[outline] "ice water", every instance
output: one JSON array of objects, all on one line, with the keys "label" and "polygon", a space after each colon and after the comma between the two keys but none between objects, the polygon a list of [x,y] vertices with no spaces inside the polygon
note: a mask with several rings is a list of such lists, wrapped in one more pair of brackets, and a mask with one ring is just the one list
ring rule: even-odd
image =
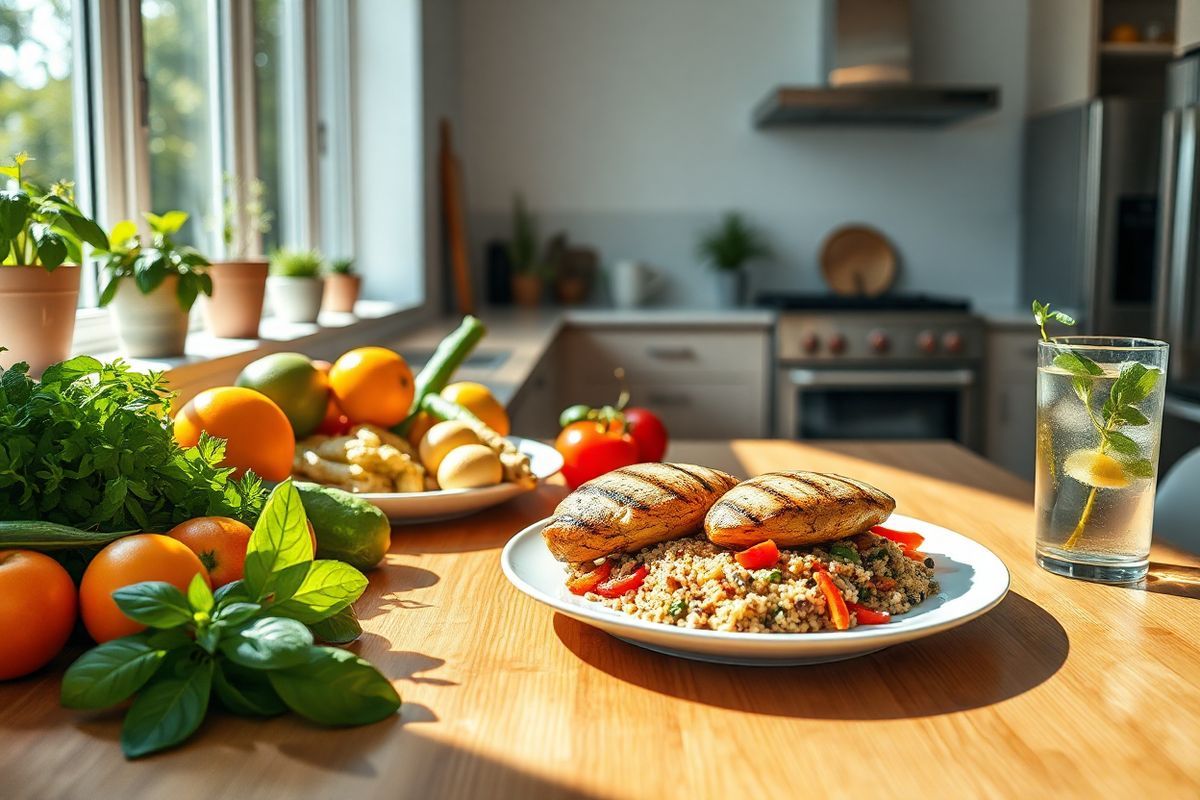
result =
[{"label": "ice water", "polygon": [[[1150,461],[1131,471],[1122,463],[1133,457],[1102,447],[1101,434],[1096,425],[1104,426],[1102,410],[1124,363],[1101,363],[1102,374],[1082,380],[1052,364],[1039,366],[1037,385],[1036,493],[1037,559],[1043,567],[1060,574],[1107,582],[1138,581],[1147,572],[1156,484],[1163,396],[1163,378],[1149,395],[1134,404],[1150,423],[1142,425],[1118,424],[1114,429],[1139,445],[1138,458]],[[1090,384],[1089,404],[1084,403],[1077,387]]]}]

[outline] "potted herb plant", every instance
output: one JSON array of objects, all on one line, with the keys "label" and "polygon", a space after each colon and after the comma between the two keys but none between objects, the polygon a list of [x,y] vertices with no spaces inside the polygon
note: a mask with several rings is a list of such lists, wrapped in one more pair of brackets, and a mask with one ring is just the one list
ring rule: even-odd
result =
[{"label": "potted herb plant", "polygon": [[213,294],[202,303],[208,329],[216,337],[257,339],[263,309],[265,288],[268,274],[268,260],[248,255],[258,251],[260,237],[271,230],[273,216],[264,206],[265,185],[257,178],[244,183],[228,173],[224,179],[223,221],[221,231],[225,249],[225,258],[212,263],[208,271],[213,283]]},{"label": "potted herb plant", "polygon": [[315,250],[278,250],[271,256],[269,276],[267,280],[267,293],[275,314],[284,321],[302,323],[315,323],[321,309],[324,291],[324,280],[321,274],[323,263],[320,253]]},{"label": "potted herb plant", "polygon": [[352,259],[336,259],[330,263],[326,274],[322,309],[329,311],[347,313],[353,312],[361,290],[361,276],[356,273]]},{"label": "potted herb plant", "polygon": [[773,252],[765,237],[737,212],[728,212],[720,223],[703,232],[697,244],[698,256],[716,270],[718,282],[718,300],[720,305],[728,307],[745,305],[747,289],[745,266],[753,261],[772,257]]},{"label": "potted herb plant", "polygon": [[540,304],[543,295],[545,266],[539,255],[539,247],[535,220],[526,207],[522,196],[518,194],[514,197],[512,238],[509,244],[509,256],[513,273],[511,279],[513,300],[519,305],[526,307],[535,307]]},{"label": "potted herb plant", "polygon": [[14,155],[12,165],[0,166],[0,180],[8,179],[9,187],[0,191],[0,347],[8,348],[0,357],[6,365],[27,361],[33,374],[40,374],[48,365],[67,359],[73,338],[78,300],[83,243],[102,249],[109,245],[102,228],[75,206],[70,182],[60,182],[45,193],[24,178],[23,167],[31,158],[24,152]]},{"label": "potted herb plant", "polygon": [[183,356],[188,329],[189,313],[198,296],[212,294],[212,281],[205,271],[209,264],[206,258],[193,248],[176,242],[172,238],[189,218],[187,213],[175,210],[159,215],[149,213],[143,214],[153,233],[150,245],[144,247],[135,223],[129,220],[116,223],[109,236],[110,247],[100,256],[101,270],[108,278],[100,297],[100,306],[112,304],[118,337],[124,352],[130,357],[147,358]]}]

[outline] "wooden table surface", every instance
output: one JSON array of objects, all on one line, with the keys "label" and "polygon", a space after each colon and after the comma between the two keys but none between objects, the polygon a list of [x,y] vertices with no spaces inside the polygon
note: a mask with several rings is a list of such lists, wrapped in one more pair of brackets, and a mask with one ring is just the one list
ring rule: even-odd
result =
[{"label": "wooden table surface", "polygon": [[672,458],[720,467],[745,476],[781,467],[836,471],[866,479],[896,496],[899,511],[961,531],[993,549],[1012,570],[1012,592],[993,612],[958,629],[847,662],[800,668],[727,667],[680,660],[639,649],[551,611],[515,591],[499,570],[498,555],[507,537],[551,511],[565,489],[550,485],[503,507],[463,521],[397,529],[391,553],[358,606],[367,633],[354,648],[391,677],[405,700],[400,716],[365,728],[328,731],[291,716],[258,723],[213,713],[193,740],[177,750],[135,762],[124,761],[118,748],[119,713],[78,713],[57,707],[60,669],[0,686],[0,797],[326,798],[407,797],[733,797],[766,793],[786,797],[1131,795],[1193,797],[1200,791],[1200,569],[1163,550],[1144,588],[1122,588],[1071,581],[1042,572],[1032,561],[1031,486],[951,444],[810,444],[743,441],[730,444],[676,444]]}]

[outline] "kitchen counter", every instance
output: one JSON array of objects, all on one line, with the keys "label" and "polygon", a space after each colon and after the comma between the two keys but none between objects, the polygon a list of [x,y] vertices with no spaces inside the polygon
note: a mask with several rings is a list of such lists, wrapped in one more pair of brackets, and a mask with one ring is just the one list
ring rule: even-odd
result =
[{"label": "kitchen counter", "polygon": [[1102,586],[1058,578],[1034,566],[1030,485],[955,445],[932,443],[844,443],[813,446],[790,441],[674,444],[670,455],[747,475],[796,465],[857,476],[893,493],[900,511],[961,531],[992,548],[1012,570],[1012,591],[994,611],[958,629],[849,661],[802,668],[745,668],[694,662],[648,652],[553,612],[516,591],[501,574],[498,551],[511,535],[550,512],[566,490],[554,484],[467,520],[397,529],[386,564],[370,574],[370,588],[357,605],[366,633],[353,648],[391,677],[406,702],[397,718],[345,731],[317,728],[292,715],[255,722],[214,712],[190,743],[139,762],[124,762],[118,747],[119,714],[67,712],[56,704],[63,659],[50,672],[0,685],[0,774],[5,798],[157,797],[249,800],[262,797],[734,797],[782,783],[781,796],[1195,796],[1200,790],[1200,684],[1197,680],[1200,571],[1167,551],[1156,551],[1151,578],[1142,588]]}]

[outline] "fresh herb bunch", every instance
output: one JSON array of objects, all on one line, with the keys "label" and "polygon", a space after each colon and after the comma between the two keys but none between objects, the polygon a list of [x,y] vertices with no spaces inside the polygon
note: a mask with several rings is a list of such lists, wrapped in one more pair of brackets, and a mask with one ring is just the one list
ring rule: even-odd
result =
[{"label": "fresh herb bunch", "polygon": [[108,240],[100,226],[74,205],[71,182],[56,183],[49,192],[45,192],[26,180],[23,174],[23,166],[34,159],[22,152],[13,156],[13,164],[0,167],[0,175],[9,177],[10,188],[0,190],[0,265],[43,266],[48,272],[65,263],[81,264],[83,258],[82,244],[86,243],[100,250],[108,249]]},{"label": "fresh herb bunch", "polygon": [[539,257],[539,238],[536,221],[527,206],[522,195],[516,194],[513,199],[512,214],[512,238],[508,245],[508,252],[511,265],[514,271],[519,274],[544,275],[547,271],[543,258]]},{"label": "fresh herb bunch", "polygon": [[[1098,412],[1093,405],[1093,390],[1096,379],[1104,376],[1104,368],[1081,352],[1065,350],[1054,355],[1053,364],[1071,375],[1073,391],[1083,404],[1088,418],[1099,435],[1098,454],[1111,456],[1120,464],[1122,472],[1129,480],[1151,478],[1154,474],[1154,464],[1144,453],[1140,444],[1120,430],[1126,426],[1135,427],[1149,425],[1150,421],[1137,406],[1151,394],[1162,377],[1161,370],[1134,362],[1124,365]],[[1044,342],[1053,343],[1053,339],[1047,336],[1045,326],[1047,321],[1054,320],[1068,326],[1076,324],[1073,318],[1035,300],[1033,304],[1033,312]],[[1083,534],[1092,512],[1098,488],[1092,485],[1076,528],[1063,547],[1072,549]]]},{"label": "fresh herb bunch", "polygon": [[721,222],[703,233],[697,244],[697,254],[702,260],[721,271],[736,271],[742,269],[746,263],[756,260],[772,258],[773,251],[766,239],[759,231],[748,223],[740,213],[730,212],[723,217]]},{"label": "fresh herb bunch", "polygon": [[248,543],[244,579],[219,588],[214,596],[200,574],[193,579],[186,594],[164,582],[144,582],[117,590],[113,596],[122,613],[150,630],[101,644],[80,657],[64,674],[60,702],[71,709],[98,709],[113,706],[135,695],[122,726],[121,745],[126,757],[135,758],[180,744],[194,733],[205,718],[212,693],[227,710],[243,716],[272,717],[289,710],[325,725],[359,725],[378,721],[395,713],[402,701],[388,680],[370,663],[345,650],[315,645],[310,625],[342,619],[368,585],[364,575],[340,561],[315,560],[299,494],[289,479],[280,484],[270,497]]},{"label": "fresh herb bunch", "polygon": [[114,226],[109,237],[110,245],[100,256],[100,268],[108,275],[108,281],[99,298],[99,305],[104,306],[112,301],[123,279],[131,278],[144,295],[156,290],[171,275],[178,275],[176,295],[180,307],[185,311],[189,311],[199,294],[212,295],[212,279],[203,269],[209,265],[208,260],[192,247],[176,243],[172,238],[189,218],[186,212],[175,210],[160,216],[149,212],[143,215],[154,233],[150,247],[143,246],[135,223],[129,220],[121,221]]},{"label": "fresh herb bunch", "polygon": [[348,258],[334,259],[329,263],[329,267],[328,271],[332,274],[341,275],[353,275],[355,272],[353,260]]},{"label": "fresh herb bunch", "polygon": [[313,278],[318,276],[322,270],[324,261],[320,253],[316,250],[284,250],[276,250],[270,257],[270,274],[281,277],[304,278]]},{"label": "fresh herb bunch", "polygon": [[264,199],[266,192],[265,182],[257,178],[246,181],[226,172],[223,176],[222,238],[226,251],[226,257],[238,259],[246,258],[253,246],[258,247],[258,238],[271,231],[274,218],[273,213],[266,209]]},{"label": "fresh herb bunch", "polygon": [[183,449],[175,441],[167,411],[172,400],[160,373],[137,374],[120,360],[106,365],[86,355],[47,367],[40,381],[31,380],[24,362],[0,372],[0,520],[45,520],[89,530],[116,531],[133,529],[161,531],[192,517],[211,515],[230,516],[251,524],[258,517],[266,493],[258,477],[249,472],[240,480],[231,479],[232,469],[219,466],[224,454],[224,441],[204,437],[196,447]]}]

